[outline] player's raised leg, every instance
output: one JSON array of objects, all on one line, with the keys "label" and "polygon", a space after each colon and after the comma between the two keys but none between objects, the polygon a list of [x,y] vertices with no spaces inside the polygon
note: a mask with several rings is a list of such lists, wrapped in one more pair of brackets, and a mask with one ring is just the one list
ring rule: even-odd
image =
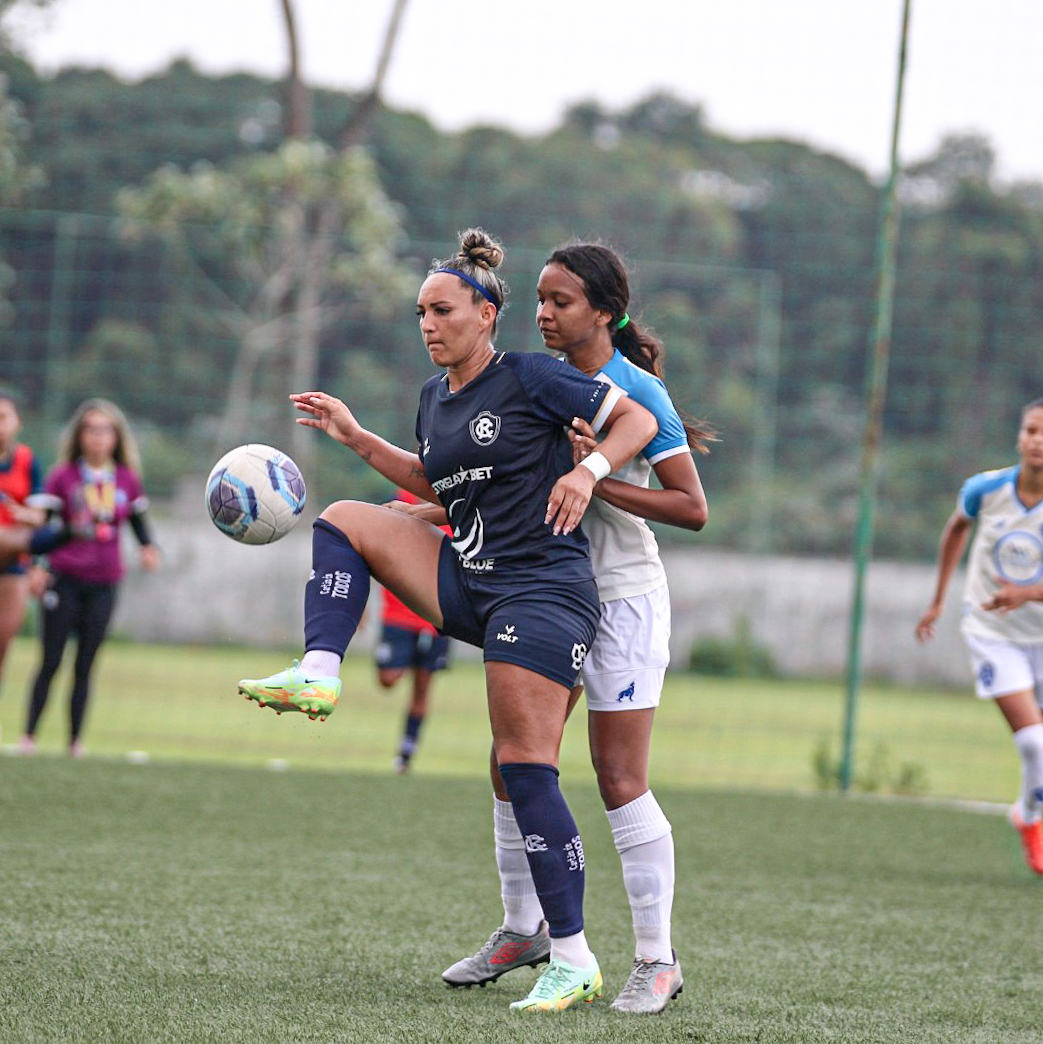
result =
[{"label": "player's raised leg", "polygon": [[278,712],[295,711],[323,720],[336,708],[341,688],[339,673],[344,653],[359,625],[367,603],[372,575],[436,627],[443,623],[437,600],[438,558],[444,534],[427,523],[382,506],[342,500],[328,507],[314,524],[311,574],[305,588],[305,651],[301,660],[267,678],[240,680],[239,693]]}]

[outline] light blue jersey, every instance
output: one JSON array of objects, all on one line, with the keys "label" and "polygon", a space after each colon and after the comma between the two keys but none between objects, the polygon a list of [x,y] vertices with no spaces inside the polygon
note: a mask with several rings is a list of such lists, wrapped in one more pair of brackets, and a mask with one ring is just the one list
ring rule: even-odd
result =
[{"label": "light blue jersey", "polygon": [[977,523],[968,563],[964,595],[962,629],[965,634],[1020,644],[1039,644],[1043,639],[1043,602],[1031,601],[1008,613],[1000,614],[979,608],[1005,583],[1024,585],[1043,581],[1043,503],[1027,508],[1018,497],[1017,487],[1020,465],[979,473],[966,481],[960,492],[958,507],[965,518]]},{"label": "light blue jersey", "polygon": [[[665,584],[666,578],[654,535],[644,519],[615,507],[596,497],[591,502],[582,524],[590,542],[591,557],[601,602],[648,593]],[[685,427],[663,383],[659,378],[635,365],[617,349],[595,378],[618,388],[651,412],[660,426],[657,434],[638,455],[610,476],[646,489],[649,485],[652,466],[674,455],[690,452]]]}]

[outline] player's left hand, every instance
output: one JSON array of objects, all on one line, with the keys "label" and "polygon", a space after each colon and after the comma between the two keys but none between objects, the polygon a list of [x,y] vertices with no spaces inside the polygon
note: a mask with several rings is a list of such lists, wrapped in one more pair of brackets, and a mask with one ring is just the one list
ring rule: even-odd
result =
[{"label": "player's left hand", "polygon": [[588,467],[576,466],[569,472],[559,478],[552,489],[549,497],[545,523],[552,525],[554,535],[569,534],[577,528],[588,505],[596,483],[595,477]]},{"label": "player's left hand", "polygon": [[1010,612],[1019,607],[1032,598],[1032,589],[1028,587],[1015,585],[1010,583],[1005,583],[994,593],[992,597],[982,604],[981,608],[988,611],[994,611],[1002,615]]},{"label": "player's left hand", "polygon": [[160,552],[158,547],[153,544],[146,544],[141,546],[140,551],[140,563],[143,570],[148,571],[153,571],[158,568],[160,561]]},{"label": "player's left hand", "polygon": [[349,408],[341,399],[320,391],[313,391],[302,393],[293,393],[289,397],[296,408],[307,416],[296,418],[296,423],[316,428],[324,432],[337,441],[349,446],[362,430],[360,425]]},{"label": "player's left hand", "polygon": [[596,450],[598,445],[595,433],[592,427],[582,418],[577,417],[573,419],[572,424],[567,433],[572,449],[574,465]]},{"label": "player's left hand", "polygon": [[412,516],[437,526],[442,526],[448,524],[447,513],[442,505],[425,502],[411,504],[398,500],[387,502],[384,506],[391,510]]}]

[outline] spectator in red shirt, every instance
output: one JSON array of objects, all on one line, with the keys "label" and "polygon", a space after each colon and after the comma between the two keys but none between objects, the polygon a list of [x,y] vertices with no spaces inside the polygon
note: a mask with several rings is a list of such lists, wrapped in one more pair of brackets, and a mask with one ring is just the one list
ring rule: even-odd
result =
[{"label": "spectator in red shirt", "polygon": [[[0,527],[7,529],[23,529],[27,540],[28,526],[39,524],[44,518],[43,512],[26,506],[27,501],[40,492],[41,482],[39,465],[30,448],[16,440],[22,423],[13,393],[0,389]],[[27,554],[0,552],[0,672],[10,643],[22,626],[27,605],[29,588],[26,572]]]}]

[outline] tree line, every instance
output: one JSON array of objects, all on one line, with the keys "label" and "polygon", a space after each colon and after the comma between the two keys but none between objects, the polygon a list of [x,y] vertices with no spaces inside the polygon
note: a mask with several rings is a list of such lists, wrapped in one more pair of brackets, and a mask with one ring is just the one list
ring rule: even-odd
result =
[{"label": "tree line", "polygon": [[[183,61],[134,84],[99,69],[66,70],[50,77],[10,54],[0,57],[0,272],[0,380],[16,385],[29,405],[31,428],[44,442],[63,412],[88,393],[116,397],[145,428],[146,461],[155,485],[168,491],[231,442],[292,440],[284,393],[311,378],[359,403],[365,422],[409,445],[417,387],[431,372],[415,329],[412,295],[431,258],[451,252],[458,228],[482,224],[506,244],[512,293],[499,340],[503,347],[538,348],[533,319],[535,275],[549,250],[568,238],[600,238],[623,252],[633,270],[635,311],[666,341],[667,381],[678,405],[715,423],[723,438],[701,467],[711,497],[711,524],[700,539],[721,546],[780,552],[847,554],[855,511],[864,371],[873,314],[873,266],[880,187],[859,167],[794,140],[737,141],[711,130],[701,108],[661,93],[617,112],[591,102],[573,106],[551,133],[528,138],[491,125],[445,134],[417,114],[375,106],[364,147],[341,148],[341,136],[364,96],[314,90],[311,137],[287,139],[281,85],[249,74],[208,78]],[[900,558],[929,556],[962,477],[1008,462],[1020,405],[1039,396],[1037,330],[1043,306],[1043,185],[998,185],[989,141],[966,135],[942,140],[936,152],[903,172],[898,268],[877,551]],[[312,455],[317,494],[381,496],[381,482],[315,440],[293,451]]]}]

